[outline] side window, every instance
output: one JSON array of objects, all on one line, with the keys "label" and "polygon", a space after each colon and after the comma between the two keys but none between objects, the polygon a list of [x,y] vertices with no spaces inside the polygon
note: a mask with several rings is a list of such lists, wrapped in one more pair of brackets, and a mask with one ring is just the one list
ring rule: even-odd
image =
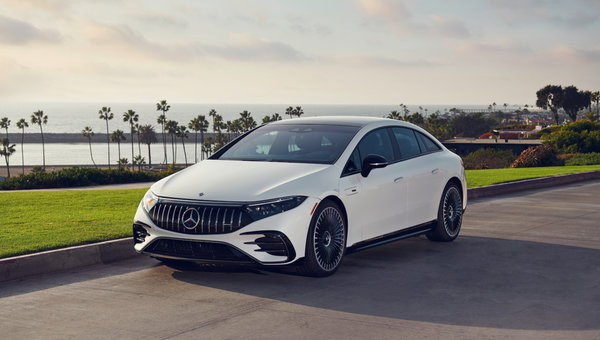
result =
[{"label": "side window", "polygon": [[361,141],[358,145],[359,150],[361,158],[361,164],[365,157],[371,154],[379,155],[383,157],[389,162],[394,162],[394,154],[393,147],[390,140],[390,137],[386,128],[381,128],[376,130],[369,132]]},{"label": "side window", "polygon": [[432,152],[437,151],[442,149],[434,142],[428,137],[418,132],[416,132],[419,136],[423,143],[426,149],[426,152]]},{"label": "side window", "polygon": [[400,154],[400,159],[402,160],[410,158],[417,156],[421,153],[417,139],[415,133],[412,129],[399,127],[392,128],[392,130],[399,148]]},{"label": "side window", "polygon": [[351,174],[359,172],[362,170],[362,165],[360,156],[358,148],[356,148],[351,155],[348,161],[345,166],[343,171],[342,176]]}]

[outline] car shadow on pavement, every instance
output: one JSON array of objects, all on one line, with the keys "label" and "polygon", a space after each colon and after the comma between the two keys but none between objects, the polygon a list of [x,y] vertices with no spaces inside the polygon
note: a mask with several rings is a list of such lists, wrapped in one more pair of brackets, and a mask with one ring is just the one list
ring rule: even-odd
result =
[{"label": "car shadow on pavement", "polygon": [[535,242],[479,237],[462,236],[453,243],[432,243],[422,237],[398,242],[346,256],[339,271],[330,277],[315,278],[292,275],[281,270],[269,270],[244,267],[190,265],[173,269],[172,277],[184,282],[289,303],[351,313],[391,318],[455,325],[533,330],[600,330],[600,250]]}]

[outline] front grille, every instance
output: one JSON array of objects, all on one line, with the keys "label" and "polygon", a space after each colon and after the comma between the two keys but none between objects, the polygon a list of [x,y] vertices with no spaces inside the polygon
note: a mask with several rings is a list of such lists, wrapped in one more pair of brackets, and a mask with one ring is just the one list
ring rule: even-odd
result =
[{"label": "front grille", "polygon": [[[159,202],[150,210],[150,216],[153,222],[160,228],[175,232],[189,234],[222,234],[237,231],[253,221],[239,206],[218,206],[169,202]],[[182,218],[187,210],[186,220],[185,224]],[[190,214],[193,218],[189,220]],[[195,209],[195,212],[190,211]]]},{"label": "front grille", "polygon": [[250,258],[238,250],[230,246],[224,244],[207,242],[201,242],[181,240],[167,239],[157,239],[144,249],[144,251],[152,254],[169,256],[196,260],[217,261],[254,262]]}]

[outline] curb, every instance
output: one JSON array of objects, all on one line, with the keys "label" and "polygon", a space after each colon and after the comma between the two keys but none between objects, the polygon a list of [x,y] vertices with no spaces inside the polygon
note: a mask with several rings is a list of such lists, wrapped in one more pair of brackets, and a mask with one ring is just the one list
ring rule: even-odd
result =
[{"label": "curb", "polygon": [[600,170],[595,171],[546,177],[530,179],[493,185],[468,189],[468,199],[471,200],[521,191],[544,188],[568,184],[578,182],[596,179],[600,179]]},{"label": "curb", "polygon": [[[53,273],[92,265],[109,263],[130,258],[139,254],[134,250],[132,237],[114,240],[47,251],[8,258],[0,259],[0,282],[21,279],[29,276]],[[589,172],[531,179],[468,189],[468,198],[471,200],[533,189],[539,189],[596,179],[600,179],[600,171]]]},{"label": "curb", "polygon": [[0,259],[0,282],[19,279],[29,276],[52,273],[91,265],[108,263],[133,257],[137,254],[133,247],[133,242],[132,238],[120,239],[47,251],[8,258]]}]

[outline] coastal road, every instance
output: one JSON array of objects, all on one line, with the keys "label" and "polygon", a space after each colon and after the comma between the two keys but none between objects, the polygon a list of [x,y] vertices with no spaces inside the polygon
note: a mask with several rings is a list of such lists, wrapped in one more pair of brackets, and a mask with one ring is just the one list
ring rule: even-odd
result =
[{"label": "coastal road", "polygon": [[328,278],[307,278],[280,271],[194,265],[172,268],[145,257],[0,284],[0,334],[3,339],[58,338],[228,339],[333,338],[373,339],[378,338],[444,338],[448,339],[481,338],[600,338],[600,181],[594,181],[474,201],[468,205],[461,236],[453,243],[432,243],[422,237],[401,241],[346,256],[339,272]]}]

